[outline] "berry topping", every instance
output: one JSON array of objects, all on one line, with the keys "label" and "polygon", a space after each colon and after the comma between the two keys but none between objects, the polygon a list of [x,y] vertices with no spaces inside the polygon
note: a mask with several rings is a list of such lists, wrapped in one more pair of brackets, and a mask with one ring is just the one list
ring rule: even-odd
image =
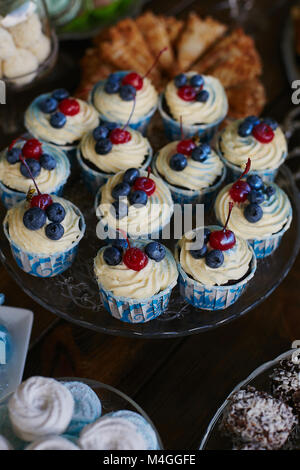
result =
[{"label": "berry topping", "polygon": [[203,75],[198,74],[194,74],[190,79],[190,85],[193,87],[198,88],[202,88],[204,84],[204,80],[202,76]]},{"label": "berry topping", "polygon": [[27,140],[22,149],[22,153],[25,158],[30,158],[38,160],[40,157],[42,153],[42,144],[36,139],[30,139],[28,140]]},{"label": "berry topping", "polygon": [[77,115],[80,111],[80,107],[79,103],[76,99],[70,98],[65,98],[67,99],[63,99],[59,104],[59,108],[61,112],[67,116],[73,116]]},{"label": "berry topping", "polygon": [[120,97],[125,101],[131,101],[135,99],[136,93],[136,89],[131,85],[122,85],[120,88],[119,93]]},{"label": "berry topping", "polygon": [[93,136],[96,141],[103,139],[104,139],[108,136],[109,132],[109,130],[106,126],[102,125],[101,125],[97,127],[93,130]]},{"label": "berry topping", "polygon": [[138,169],[134,168],[130,168],[126,170],[123,176],[123,182],[130,184],[128,185],[133,185],[135,181],[139,176],[140,174]]},{"label": "berry topping", "polygon": [[128,214],[128,208],[127,204],[118,200],[112,203],[112,209],[111,209],[113,214],[116,219],[121,219],[127,216]]},{"label": "berry topping", "polygon": [[31,207],[37,207],[43,210],[45,210],[45,209],[53,204],[53,201],[50,195],[46,194],[39,194],[37,195],[32,197],[31,201],[30,202]]},{"label": "berry topping", "polygon": [[46,236],[50,239],[54,241],[56,241],[62,238],[64,234],[64,227],[59,223],[51,223],[47,225],[45,229]]},{"label": "berry topping", "polygon": [[23,218],[23,222],[26,228],[33,231],[38,230],[42,228],[46,222],[46,215],[44,211],[38,207],[32,207],[25,212]]},{"label": "berry topping", "polygon": [[208,228],[204,228],[204,234],[203,232],[204,239],[204,243],[208,243],[211,231]]},{"label": "berry topping", "polygon": [[266,196],[269,198],[275,194],[275,188],[272,186],[267,186],[266,190],[265,191]]},{"label": "berry topping", "polygon": [[228,224],[234,204],[231,201],[229,204],[229,211],[226,222],[223,229],[214,231],[210,233],[209,240],[210,245],[213,249],[218,250],[225,251],[231,249],[235,245],[236,241],[234,233],[226,228]]},{"label": "berry topping", "polygon": [[185,155],[190,156],[192,151],[196,146],[195,142],[191,139],[185,139],[178,142],[177,147],[177,152]]},{"label": "berry topping", "polygon": [[119,238],[115,239],[109,239],[107,240],[108,244],[112,245],[112,246],[117,248],[118,250],[122,252],[126,250],[129,246],[126,238]]},{"label": "berry topping", "polygon": [[109,136],[110,139],[113,145],[123,144],[129,142],[131,139],[132,138],[130,132],[127,131],[127,130],[119,128],[115,128],[117,129],[112,130]]},{"label": "berry topping", "polygon": [[50,125],[54,128],[59,129],[63,127],[66,123],[66,116],[61,112],[56,112],[50,116]]},{"label": "berry topping", "polygon": [[21,149],[19,148],[12,148],[7,151],[6,158],[8,162],[8,163],[12,164],[16,164],[20,159]]},{"label": "berry topping", "polygon": [[101,155],[105,155],[109,153],[111,151],[112,147],[112,143],[110,139],[109,138],[105,138],[97,141],[95,145],[95,152]]},{"label": "berry topping", "polygon": [[52,93],[52,97],[58,101],[61,101],[69,97],[70,94],[69,93],[66,89],[60,88],[62,89],[57,89]]},{"label": "berry topping", "polygon": [[207,246],[206,244],[202,244],[204,245],[199,249],[194,250],[190,250],[190,253],[192,257],[196,259],[200,259],[206,256],[207,250]]},{"label": "berry topping", "polygon": [[[41,166],[39,162],[36,160],[32,158],[28,158],[26,161],[26,162],[28,166],[27,166],[22,162],[20,166],[20,170],[22,175],[26,178],[29,179],[33,176],[34,178],[38,176],[39,175],[41,170]],[[30,172],[28,169],[29,166]]]},{"label": "berry topping", "polygon": [[263,215],[263,211],[259,205],[255,203],[250,203],[252,204],[247,205],[244,210],[244,215],[248,222],[252,223],[256,223],[257,222],[261,219]]},{"label": "berry topping", "polygon": [[121,197],[127,197],[130,192],[131,188],[129,184],[128,183],[120,182],[122,183],[118,183],[112,190],[112,195],[114,199],[117,199]]},{"label": "berry topping", "polygon": [[108,129],[109,132],[118,127],[118,124],[115,122],[105,122],[104,126]]},{"label": "berry topping", "polygon": [[149,258],[153,259],[154,261],[158,262],[162,261],[165,257],[166,256],[166,252],[165,248],[161,243],[154,241],[146,245],[145,250],[145,252]]},{"label": "berry topping", "polygon": [[104,260],[108,265],[113,266],[115,266],[121,263],[122,259],[122,254],[120,250],[116,247],[114,246],[109,246],[104,250],[103,255]]},{"label": "berry topping", "polygon": [[248,201],[251,203],[261,204],[264,202],[265,198],[265,196],[263,192],[258,190],[253,190],[249,193],[248,194]]},{"label": "berry topping", "polygon": [[203,162],[208,158],[208,154],[205,150],[202,145],[200,145],[192,150],[191,155],[191,157],[194,161]]},{"label": "berry topping", "polygon": [[138,91],[142,89],[143,85],[143,79],[138,73],[132,72],[123,77],[122,81],[122,85],[130,85],[136,89]]},{"label": "berry topping", "polygon": [[53,112],[57,109],[58,103],[58,101],[52,97],[47,97],[40,102],[39,105],[40,110],[44,113],[49,114]]},{"label": "berry topping", "polygon": [[48,219],[52,222],[59,223],[63,221],[66,215],[66,213],[64,207],[59,203],[53,203],[46,208],[46,212]]},{"label": "berry topping", "polygon": [[57,163],[55,158],[51,155],[45,153],[41,155],[40,160],[40,164],[42,167],[43,168],[50,171],[56,168]]},{"label": "berry topping", "polygon": [[129,196],[129,201],[131,205],[146,205],[148,200],[148,197],[145,191],[141,190],[134,190]]},{"label": "berry topping", "polygon": [[115,73],[113,73],[108,76],[107,81],[112,83],[115,82],[120,82],[121,79],[119,73],[117,72]]},{"label": "berry topping", "polygon": [[146,267],[148,263],[148,257],[141,249],[134,247],[131,248],[127,249],[123,257],[123,261],[126,266],[130,269],[134,270],[135,271],[139,271]]},{"label": "berry topping", "polygon": [[241,122],[238,127],[238,135],[241,137],[247,137],[251,135],[252,133],[253,128],[253,124],[252,123],[245,120]]},{"label": "berry topping", "polygon": [[209,92],[206,90],[201,90],[198,94],[197,92],[196,101],[204,103],[208,100],[209,96]]},{"label": "berry topping", "polygon": [[190,85],[186,85],[179,88],[178,89],[177,93],[180,98],[185,101],[190,102],[195,100],[197,95],[197,91],[191,86]]},{"label": "berry topping", "polygon": [[149,166],[148,171],[148,176],[146,177],[138,177],[135,181],[133,187],[134,190],[139,190],[143,191],[148,195],[146,196],[151,196],[155,191],[156,187],[156,183],[149,177],[150,175],[151,169]]},{"label": "berry topping", "polygon": [[118,92],[120,88],[120,82],[118,81],[108,81],[105,83],[104,90],[107,94],[113,94]]},{"label": "berry topping", "polygon": [[175,171],[183,171],[186,167],[188,162],[186,156],[180,153],[177,153],[173,155],[170,160],[170,167]]},{"label": "berry topping", "polygon": [[174,78],[175,87],[180,88],[186,85],[187,83],[187,76],[183,73],[179,74]]},{"label": "berry topping", "polygon": [[273,131],[277,129],[278,125],[278,124],[274,119],[267,117],[263,119],[263,123],[267,124]]},{"label": "berry topping", "polygon": [[274,137],[274,132],[272,128],[269,125],[262,122],[253,127],[252,135],[260,142],[263,143],[268,143],[272,141]]},{"label": "berry topping", "polygon": [[238,203],[241,202],[245,202],[247,198],[248,194],[251,190],[251,189],[250,185],[245,181],[240,179],[244,176],[249,172],[251,166],[251,162],[250,157],[247,162],[246,167],[244,171],[241,175],[239,179],[232,185],[229,191],[229,193],[233,201]]},{"label": "berry topping", "polygon": [[258,190],[263,188],[263,182],[260,176],[253,174],[254,175],[249,175],[247,178],[247,182],[250,186],[252,190],[253,189]]},{"label": "berry topping", "polygon": [[215,249],[217,250],[212,250],[206,254],[205,261],[207,266],[213,269],[216,269],[220,267],[224,262],[224,256],[222,252],[222,251]]},{"label": "berry topping", "polygon": [[254,126],[260,123],[260,119],[256,116],[254,115],[252,115],[248,116],[243,120],[252,124],[252,126]]}]

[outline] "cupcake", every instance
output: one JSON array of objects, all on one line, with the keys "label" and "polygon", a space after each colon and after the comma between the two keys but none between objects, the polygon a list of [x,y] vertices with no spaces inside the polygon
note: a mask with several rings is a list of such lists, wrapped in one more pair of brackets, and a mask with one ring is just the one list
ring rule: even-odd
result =
[{"label": "cupcake", "polygon": [[134,72],[117,72],[108,76],[107,80],[101,80],[93,87],[90,98],[92,104],[99,114],[102,122],[116,122],[120,125],[124,125],[127,121],[132,108],[132,103],[134,99],[136,103],[135,108],[131,121],[130,127],[145,134],[150,121],[157,108],[158,102],[158,94],[151,82],[149,78],[143,77]]},{"label": "cupcake", "polygon": [[72,159],[76,154],[76,148],[80,140],[85,133],[95,128],[99,123],[99,118],[97,113],[93,107],[85,101],[75,98],[70,97],[69,92],[64,89],[58,89],[51,93],[43,94],[37,97],[30,105],[25,113],[25,126],[30,133],[36,138],[60,147]]},{"label": "cupcake", "polygon": [[215,213],[219,222],[224,223],[226,218],[226,212],[229,201],[234,201],[235,203],[228,226],[235,234],[248,240],[254,251],[257,258],[263,258],[273,253],[278,247],[281,241],[283,234],[289,229],[292,219],[292,208],[288,197],[285,192],[274,183],[263,183],[263,180],[258,175],[252,174],[245,179],[240,179],[236,183],[225,186],[218,195],[215,204]]},{"label": "cupcake", "polygon": [[214,226],[200,227],[184,235],[176,247],[175,256],[178,263],[180,292],[187,302],[195,307],[207,310],[217,310],[224,309],[236,302],[246,287],[248,282],[254,275],[256,268],[256,259],[252,249],[246,241],[225,228]]},{"label": "cupcake", "polygon": [[[182,133],[187,137],[191,137],[198,135],[200,139],[206,142],[211,140],[214,135],[217,128],[227,114],[228,108],[228,103],[225,91],[219,80],[211,76],[205,75],[200,75],[192,71],[184,74],[179,74],[168,84],[164,93],[160,96],[159,105],[159,110],[163,120],[166,134],[169,140],[180,140]],[[181,131],[180,119],[182,119],[182,129]]]},{"label": "cupcake", "polygon": [[208,207],[218,189],[224,180],[226,171],[224,165],[214,150],[212,150],[208,144],[197,142],[197,139],[183,139],[185,140],[171,142],[162,148],[158,153],[153,163],[154,173],[165,181],[169,188],[174,202],[180,204],[203,203]]},{"label": "cupcake", "polygon": [[70,202],[57,196],[39,193],[32,197],[30,202],[26,200],[22,201],[10,209],[8,211],[3,223],[4,232],[10,244],[12,253],[19,267],[27,273],[37,277],[53,277],[63,272],[70,267],[75,258],[79,243],[85,233],[85,224],[83,216],[77,207]]},{"label": "cupcake", "polygon": [[95,203],[96,214],[100,220],[97,228],[105,233],[108,231],[114,234],[120,229],[127,233],[130,238],[159,238],[163,230],[169,223],[173,213],[174,207],[170,191],[165,183],[159,178],[150,174],[150,168],[147,172],[134,168],[130,168],[124,172],[120,172],[109,178],[105,185],[102,186],[96,196]]},{"label": "cupcake", "polygon": [[134,167],[146,170],[150,164],[153,152],[149,141],[140,132],[130,128],[121,128],[115,123],[110,123],[106,125],[102,124],[84,135],[77,150],[77,158],[83,179],[87,187],[92,193],[96,193],[100,186],[106,183],[108,179],[116,173]]},{"label": "cupcake", "polygon": [[20,201],[24,200],[29,189],[32,184],[31,176],[21,159],[25,159],[42,192],[52,194],[61,195],[65,184],[70,174],[70,163],[64,152],[57,147],[39,141],[35,139],[26,139],[21,138],[12,142],[10,146],[1,152],[0,157],[0,197],[2,202],[6,208],[10,208]]},{"label": "cupcake", "polygon": [[107,311],[115,318],[127,323],[145,323],[161,315],[167,308],[173,287],[176,285],[178,274],[174,258],[170,251],[158,242],[146,240],[136,240],[129,245],[129,241],[124,239],[114,239],[109,246],[100,249],[94,261],[94,269],[100,292],[100,296]]},{"label": "cupcake", "polygon": [[236,179],[240,176],[249,157],[251,158],[251,170],[249,174],[257,174],[265,181],[273,181],[281,164],[283,163],[287,156],[287,143],[283,133],[276,121],[270,118],[265,118],[261,119],[255,116],[249,116],[244,119],[235,120],[228,125],[219,135],[217,141],[217,150],[220,156],[228,168],[232,180]]}]

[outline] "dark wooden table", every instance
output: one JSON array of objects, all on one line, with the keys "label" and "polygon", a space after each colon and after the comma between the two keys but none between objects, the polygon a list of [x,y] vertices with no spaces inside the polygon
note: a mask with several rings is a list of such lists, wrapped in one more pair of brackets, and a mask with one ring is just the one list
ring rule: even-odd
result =
[{"label": "dark wooden table", "polygon": [[[57,318],[27,297],[0,266],[0,290],[6,294],[6,304],[32,309],[35,316],[30,348],[25,369],[25,378],[32,375],[85,377],[101,381],[116,387],[133,397],[153,419],[167,449],[196,449],[208,423],[217,408],[234,386],[260,364],[289,349],[293,340],[300,339],[300,307],[299,296],[300,274],[300,260],[299,257],[288,276],[276,291],[263,303],[244,317],[228,325],[204,334],[176,339],[154,340],[130,339],[106,336],[73,325]],[[290,2],[282,0],[255,1],[256,8],[244,26],[255,38],[264,62],[264,73],[263,80],[267,88],[268,98],[267,113],[281,121],[288,110],[292,108],[291,91],[286,78],[280,54],[280,43],[282,30]],[[218,4],[225,2],[207,1],[154,0],[148,4],[156,12],[177,14],[184,17],[191,7],[201,13],[210,13],[222,20],[228,18],[228,11],[218,9]],[[81,54],[86,44],[62,43],[61,54]]]}]

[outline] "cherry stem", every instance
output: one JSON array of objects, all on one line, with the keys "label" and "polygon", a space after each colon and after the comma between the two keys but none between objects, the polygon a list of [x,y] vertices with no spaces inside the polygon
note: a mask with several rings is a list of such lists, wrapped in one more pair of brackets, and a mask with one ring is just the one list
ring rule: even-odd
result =
[{"label": "cherry stem", "polygon": [[224,226],[223,231],[225,232],[230,218],[231,214],[234,204],[233,202],[229,202],[229,210],[225,225]]},{"label": "cherry stem", "polygon": [[127,128],[131,120],[135,109],[136,103],[136,97],[134,97],[134,101],[132,109],[127,122],[124,126],[123,129],[124,131]]},{"label": "cherry stem", "polygon": [[123,230],[119,228],[117,231],[121,233],[126,240],[128,244],[128,248],[130,249],[131,248],[130,244],[129,239],[126,232]]},{"label": "cherry stem", "polygon": [[244,177],[249,171],[251,166],[251,160],[252,159],[248,158],[245,169],[244,171],[238,179],[237,181],[238,181]]},{"label": "cherry stem", "polygon": [[159,52],[154,61],[154,62],[150,68],[144,76],[142,77],[143,79],[147,77],[151,72],[156,65],[160,57],[168,48],[169,47],[166,47],[164,48]]},{"label": "cherry stem", "polygon": [[26,167],[31,178],[32,179],[36,189],[38,193],[38,195],[41,195],[41,193],[39,189],[33,176],[29,166],[26,161],[24,157],[20,155],[20,158],[22,162]]},{"label": "cherry stem", "polygon": [[151,173],[151,168],[149,165],[147,169],[148,173],[147,178],[149,178]]}]

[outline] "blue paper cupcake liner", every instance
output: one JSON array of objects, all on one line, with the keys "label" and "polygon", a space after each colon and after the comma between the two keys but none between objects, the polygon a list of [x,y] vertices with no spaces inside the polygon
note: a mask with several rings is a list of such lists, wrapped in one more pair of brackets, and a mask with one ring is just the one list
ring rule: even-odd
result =
[{"label": "blue paper cupcake liner", "polygon": [[[250,265],[250,272],[243,280],[233,285],[227,286],[206,286],[194,280],[184,271],[179,262],[177,264],[179,275],[178,282],[181,296],[185,299],[185,301],[197,308],[205,310],[210,310],[212,311],[225,309],[235,303],[247,287],[247,283],[253,278],[257,265],[256,258],[252,248],[253,256]],[[176,248],[176,252],[178,252],[178,245]],[[178,261],[178,256],[176,256],[176,257]]]},{"label": "blue paper cupcake liner", "polygon": [[[12,190],[0,182],[0,199],[3,205],[8,209],[12,208],[13,206],[22,201],[26,199],[26,194],[24,193]],[[64,187],[66,183],[66,180],[65,182],[50,193],[51,194],[53,195],[62,196]]]},{"label": "blue paper cupcake liner", "polygon": [[[80,169],[83,181],[88,190],[93,194],[96,194],[100,187],[106,183],[109,178],[113,176],[113,174],[110,174],[99,171],[94,170],[89,167],[83,160],[81,156],[81,151],[78,146],[77,153],[77,159]],[[142,170],[146,170],[151,163],[153,151],[149,149],[149,155],[144,163],[141,167]]]},{"label": "blue paper cupcake liner", "polygon": [[[201,190],[194,190],[182,189],[172,185],[165,180],[163,180],[168,187],[171,193],[174,203],[182,205],[186,204],[190,204],[194,205],[199,204],[204,204],[206,210],[210,209],[213,203],[217,193],[221,186],[224,182],[226,177],[226,168],[224,165],[222,174],[217,183]],[[161,177],[156,167],[156,163],[157,155],[156,155],[153,161],[152,167],[154,173],[157,177]]]},{"label": "blue paper cupcake liner", "polygon": [[207,143],[211,141],[216,133],[219,126],[224,119],[228,110],[228,106],[224,112],[224,116],[216,122],[210,124],[194,125],[182,125],[182,130],[180,122],[175,120],[164,110],[163,105],[164,96],[162,93],[159,98],[158,108],[163,121],[165,133],[167,138],[171,141],[178,140],[182,140],[182,134],[186,138],[190,138],[195,136],[199,137],[201,142]]},{"label": "blue paper cupcake liner", "polygon": [[53,277],[67,270],[73,263],[78,250],[78,244],[84,235],[86,227],[83,215],[76,206],[72,205],[75,212],[80,216],[81,224],[81,236],[73,244],[69,249],[49,255],[50,254],[38,254],[26,251],[19,247],[11,238],[9,234],[8,222],[4,218],[3,227],[4,233],[10,244],[12,254],[19,267],[25,272],[36,277],[46,278]]},{"label": "blue paper cupcake liner", "polygon": [[[219,156],[227,168],[227,181],[230,182],[236,181],[241,175],[245,169],[233,164],[226,159],[223,154],[219,146],[221,135],[217,139],[216,146],[216,150]],[[279,167],[275,169],[255,170],[250,170],[247,174],[247,176],[255,174],[261,177],[264,182],[273,182],[277,175]],[[287,154],[283,158],[282,162],[286,159]],[[249,154],[250,159],[252,154]]]},{"label": "blue paper cupcake liner", "polygon": [[[107,114],[101,114],[94,104],[94,96],[97,90],[104,86],[105,80],[101,80],[95,84],[90,93],[88,101],[92,104],[98,113],[102,123],[106,123],[115,122],[120,125],[126,124],[126,122],[120,121],[114,116]],[[156,105],[142,118],[134,122],[130,122],[129,127],[140,132],[144,135],[146,134],[148,126],[150,122],[152,117],[157,109],[157,105]],[[121,78],[128,74],[128,71],[123,71],[117,73]]]}]

